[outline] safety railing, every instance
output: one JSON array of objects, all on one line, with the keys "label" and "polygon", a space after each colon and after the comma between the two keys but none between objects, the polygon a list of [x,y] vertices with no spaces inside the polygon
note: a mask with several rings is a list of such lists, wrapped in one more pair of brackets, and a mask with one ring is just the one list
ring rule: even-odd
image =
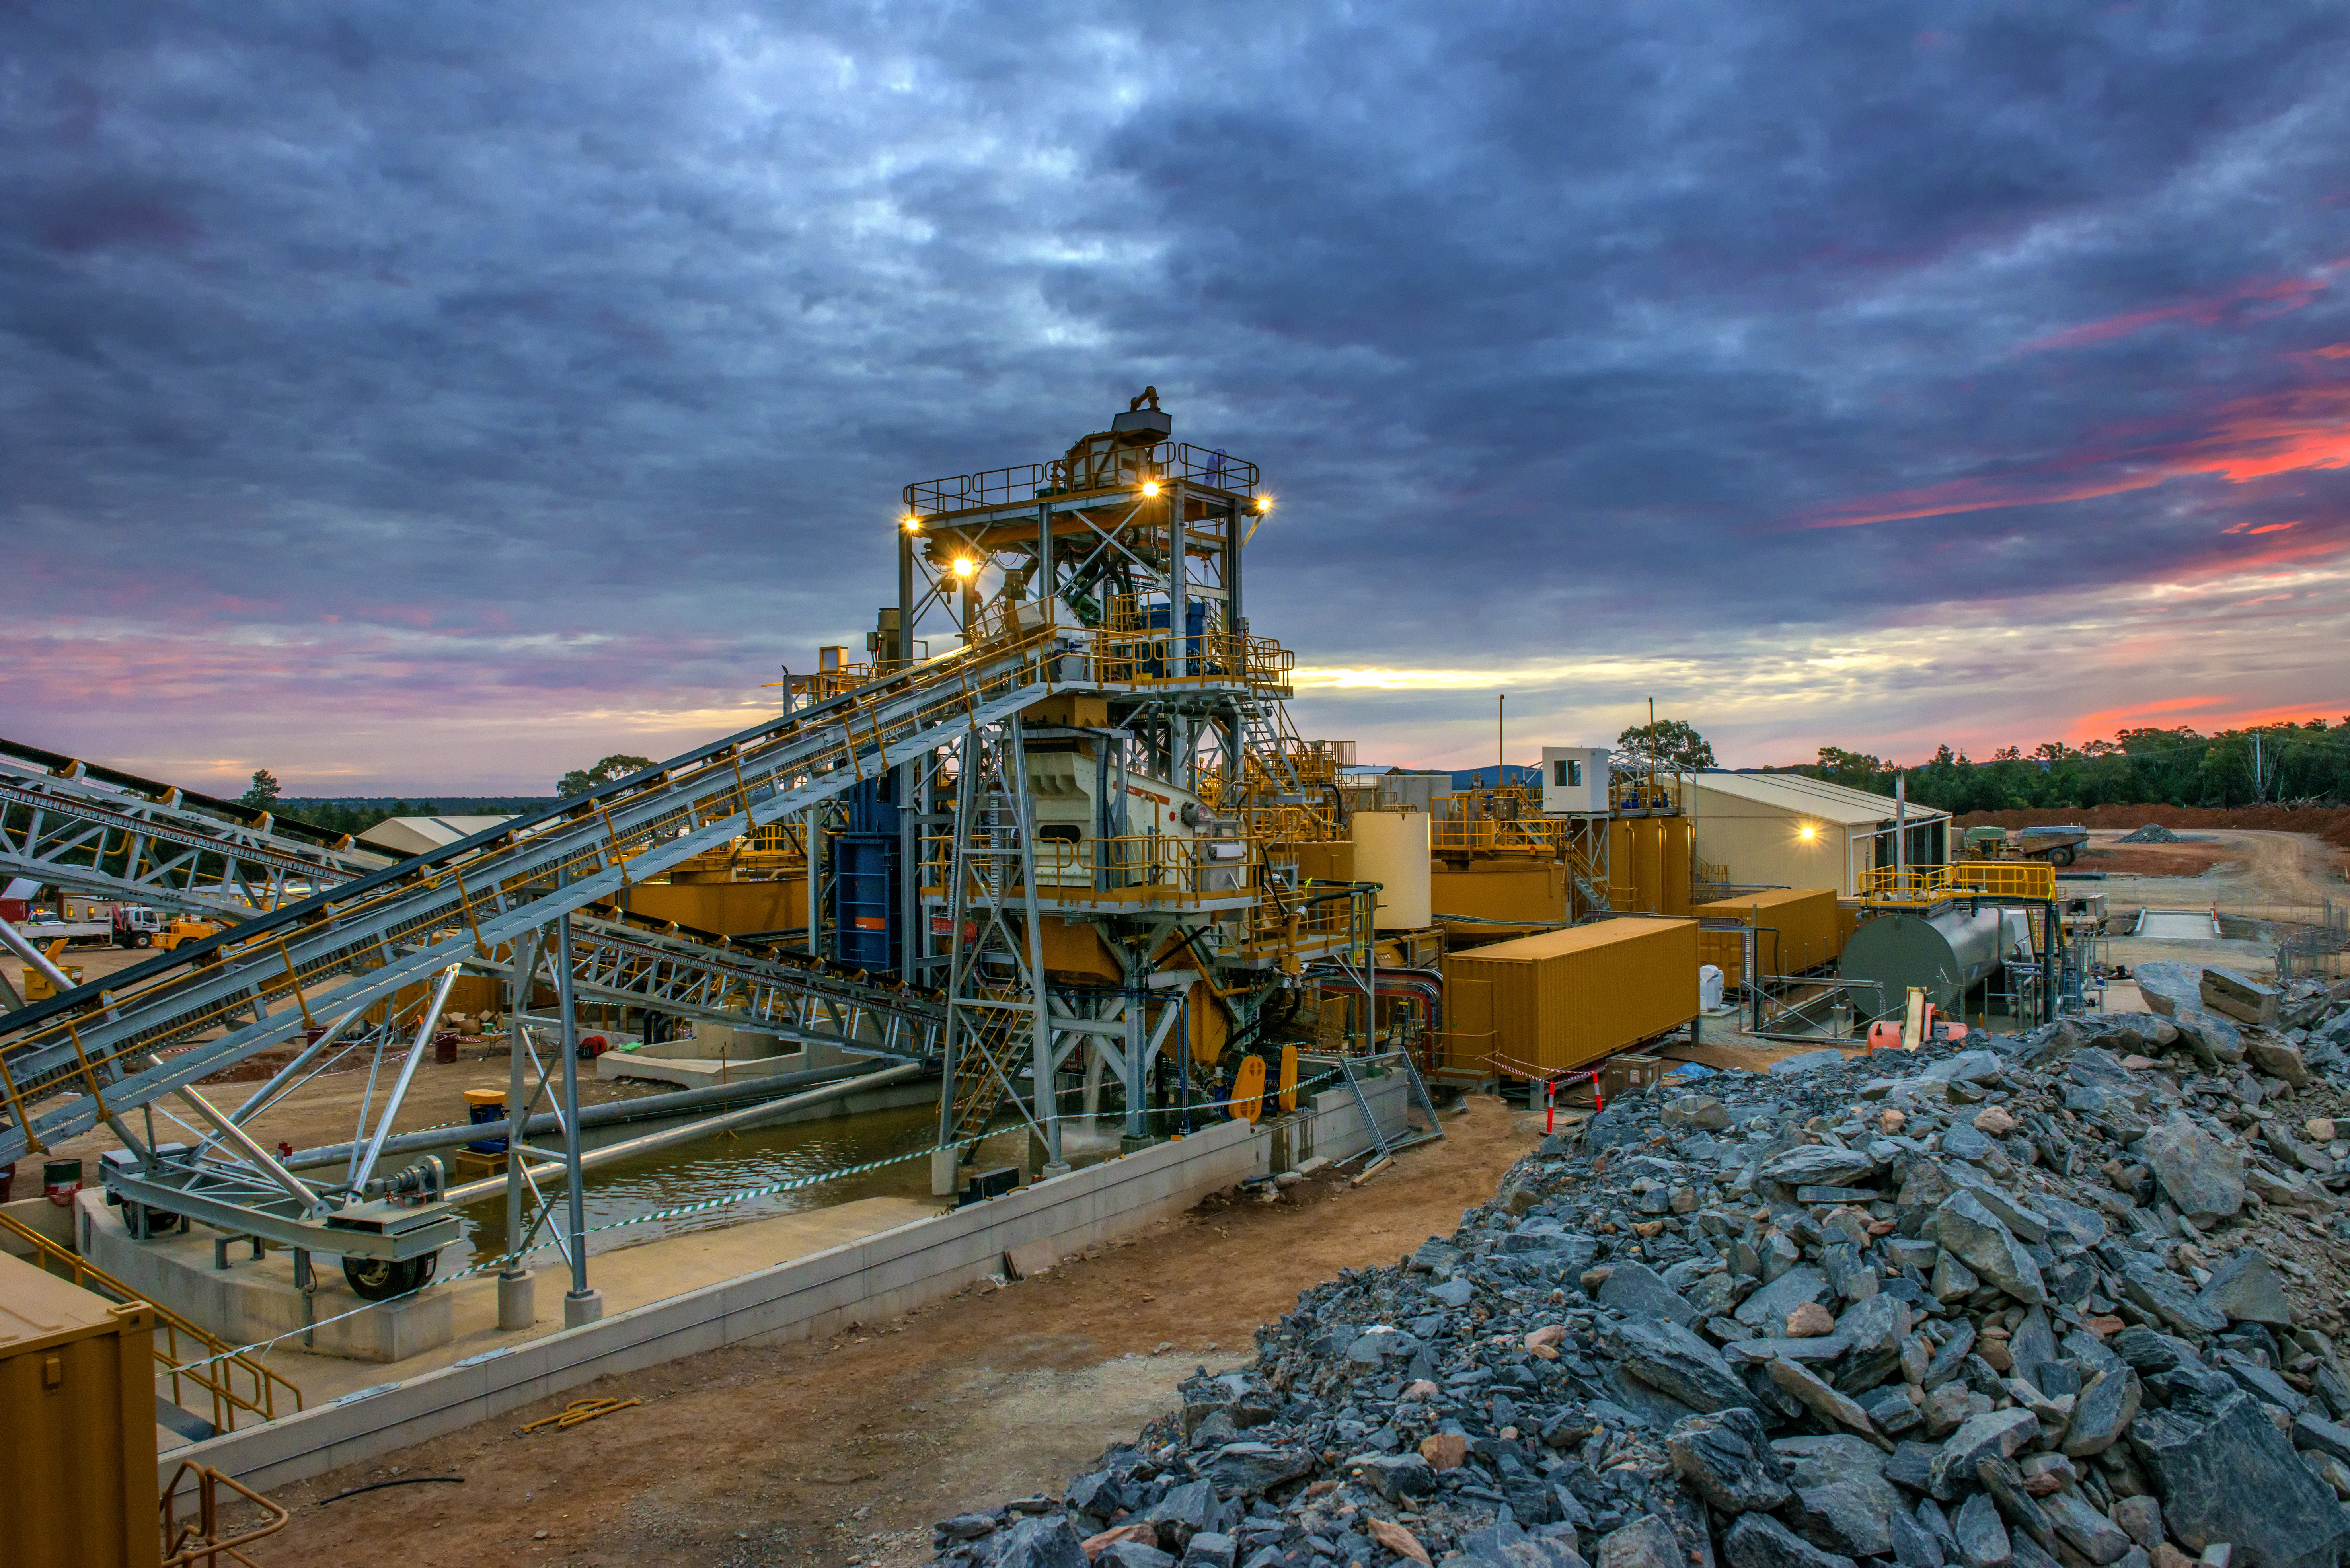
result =
[{"label": "safety railing", "polygon": [[1929,902],[1971,896],[2053,899],[2056,895],[2055,869],[2043,861],[2005,860],[1875,868],[1863,872],[1859,885],[1862,897],[1871,902],[1908,903]]},{"label": "safety railing", "polygon": [[1181,636],[1164,630],[1098,630],[1083,635],[1090,641],[1094,680],[1101,684],[1159,687],[1244,684],[1260,695],[1287,697],[1293,691],[1294,655],[1274,639],[1211,629]]},{"label": "safety railing", "polygon": [[[157,1501],[164,1545],[160,1568],[216,1568],[224,1559],[246,1568],[256,1566],[242,1549],[286,1527],[291,1513],[275,1501],[253,1490],[222,1471],[191,1461],[182,1461]],[[224,1489],[260,1512],[258,1522],[224,1529],[222,1511]],[[182,1496],[193,1481],[193,1520],[182,1521]]]},{"label": "safety railing", "polygon": [[1260,876],[1257,901],[1252,906],[1242,950],[1251,958],[1294,955],[1300,948],[1324,948],[1348,940],[1359,932],[1357,901],[1344,896],[1344,890],[1311,885],[1295,888],[1269,876]]},{"label": "safety railing", "polygon": [[1231,815],[1239,822],[1245,836],[1261,844],[1296,844],[1342,842],[1348,840],[1349,833],[1332,808],[1285,805],[1249,808]]},{"label": "safety railing", "polygon": [[[1225,901],[1248,895],[1255,882],[1259,856],[1253,844],[1236,839],[1196,839],[1166,835],[1133,835],[1075,839],[1038,838],[1031,846],[1039,898],[1045,901],[1169,903]],[[1001,864],[968,862],[971,896],[1020,896],[1018,867],[1006,857]],[[925,836],[920,862],[925,893],[942,894],[948,887],[954,843],[951,836]],[[990,876],[1002,877],[1002,888],[982,887]]]},{"label": "safety railing", "polygon": [[1155,902],[1229,899],[1245,894],[1253,885],[1257,853],[1253,843],[1231,839],[1199,839],[1163,835],[1135,835],[1068,840],[1045,838],[1035,845],[1039,895]]},{"label": "safety railing", "polygon": [[1567,844],[1567,823],[1540,818],[1482,817],[1479,818],[1440,817],[1431,821],[1430,842],[1432,853],[1538,854],[1554,857],[1565,853]]},{"label": "safety railing", "polygon": [[[1006,468],[910,483],[901,493],[909,513],[921,519],[1097,490],[1110,494],[1149,483],[1180,482],[1232,494],[1253,495],[1261,475],[1255,464],[1217,451],[1171,441],[1148,446],[1121,446],[1108,470],[1073,474],[1065,460],[1012,465]],[[1088,483],[1074,488],[1073,478]]]},{"label": "safety railing", "polygon": [[[157,1303],[117,1278],[82,1259],[78,1254],[2,1212],[0,1228],[31,1247],[37,1264],[81,1287],[120,1302],[144,1302],[156,1314],[152,1355],[171,1382],[171,1402],[191,1409],[182,1386],[190,1385],[210,1397],[211,1423],[219,1432],[234,1431],[239,1413],[262,1422],[275,1419],[290,1402],[290,1413],[302,1410],[302,1395],[295,1385],[179,1314]],[[182,1347],[182,1338],[196,1348],[192,1353]]]}]

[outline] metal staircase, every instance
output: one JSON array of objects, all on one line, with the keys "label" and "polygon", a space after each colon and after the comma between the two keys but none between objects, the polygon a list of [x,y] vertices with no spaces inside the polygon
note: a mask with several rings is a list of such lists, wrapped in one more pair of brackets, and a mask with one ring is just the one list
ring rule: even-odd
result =
[{"label": "metal staircase", "polygon": [[[906,758],[1005,721],[1065,685],[1064,666],[1098,690],[1084,632],[1026,628],[910,668],[434,852],[363,873],[276,908],[258,908],[234,929],[0,1019],[0,1163],[74,1135],[216,1073],[301,1031],[423,984],[455,963],[500,970],[518,940],[564,913],[619,899],[634,882],[839,794]],[[660,993],[688,1012],[710,1004],[678,982],[680,950],[624,922],[598,929],[583,920],[573,925],[601,943],[602,994],[638,1002]],[[846,993],[789,1000],[775,973],[753,974],[746,956],[733,979],[766,984],[767,1016],[837,1021],[858,1003]],[[183,898],[244,883],[192,876],[173,889]],[[316,860],[303,870],[321,881],[334,872]],[[82,874],[104,864],[95,845]]]},{"label": "metal staircase", "polygon": [[[941,1143],[953,1145],[984,1131],[1007,1099],[1046,1143],[1052,1158],[1058,1159],[1058,1121],[1052,1116],[1049,1000],[1045,983],[1041,921],[1032,892],[1036,888],[1033,824],[1019,722],[1016,715],[993,732],[976,727],[964,738],[958,780],[949,899],[950,950],[945,1066],[952,1095],[941,1096]],[[1025,1056],[1035,1069],[1035,1107],[1024,1106],[1015,1081]]]}]

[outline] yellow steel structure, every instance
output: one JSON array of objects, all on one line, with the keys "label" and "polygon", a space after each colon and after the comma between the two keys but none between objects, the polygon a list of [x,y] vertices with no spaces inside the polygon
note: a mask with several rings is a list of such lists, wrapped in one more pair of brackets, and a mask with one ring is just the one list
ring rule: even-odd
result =
[{"label": "yellow steel structure", "polygon": [[2018,860],[1964,861],[1942,866],[1912,866],[1906,868],[1878,867],[1862,873],[1861,896],[1869,904],[1923,905],[1974,896],[2052,900],[2056,897],[2055,869],[2045,861]]}]

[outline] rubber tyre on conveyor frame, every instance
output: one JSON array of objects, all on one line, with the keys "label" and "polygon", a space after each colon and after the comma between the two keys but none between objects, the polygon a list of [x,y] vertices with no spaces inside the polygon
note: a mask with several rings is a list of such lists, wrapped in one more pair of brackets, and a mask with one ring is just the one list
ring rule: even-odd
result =
[{"label": "rubber tyre on conveyor frame", "polygon": [[122,1221],[131,1236],[139,1236],[143,1220],[146,1237],[151,1239],[184,1231],[188,1228],[185,1217],[175,1212],[151,1208],[135,1199],[123,1199],[120,1205]]},{"label": "rubber tyre on conveyor frame", "polygon": [[356,1294],[365,1301],[382,1302],[411,1293],[431,1282],[436,1269],[437,1254],[429,1254],[419,1258],[398,1262],[345,1256],[342,1266],[346,1281]]}]

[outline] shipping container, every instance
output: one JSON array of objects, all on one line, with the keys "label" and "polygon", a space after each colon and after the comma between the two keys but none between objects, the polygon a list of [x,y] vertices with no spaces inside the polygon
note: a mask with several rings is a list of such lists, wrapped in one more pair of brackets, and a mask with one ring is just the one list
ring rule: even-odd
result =
[{"label": "shipping container", "polygon": [[[1697,906],[1690,912],[1699,919],[1714,922],[1735,920],[1753,929],[1757,961],[1764,974],[1791,975],[1804,973],[1836,958],[1842,948],[1836,894],[1833,889],[1769,889]],[[1700,962],[1720,966],[1728,986],[1743,985],[1744,935],[1741,932],[1701,929],[1699,939]]]},{"label": "shipping container", "polygon": [[1445,957],[1447,1025],[1440,1070],[1456,1080],[1482,1066],[1488,1075],[1523,1077],[1573,1069],[1682,1026],[1698,1014],[1698,923],[1692,919],[1625,918],[1547,932]]},{"label": "shipping container", "polygon": [[142,1302],[117,1305],[13,1256],[0,1255],[0,1428],[10,1433],[9,1461],[0,1467],[0,1525],[11,1554],[6,1560],[53,1568],[151,1568],[162,1556],[157,1497],[156,1388],[152,1344],[152,1309]]}]

